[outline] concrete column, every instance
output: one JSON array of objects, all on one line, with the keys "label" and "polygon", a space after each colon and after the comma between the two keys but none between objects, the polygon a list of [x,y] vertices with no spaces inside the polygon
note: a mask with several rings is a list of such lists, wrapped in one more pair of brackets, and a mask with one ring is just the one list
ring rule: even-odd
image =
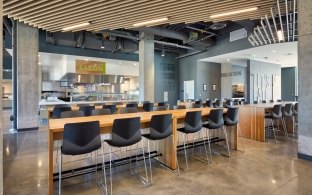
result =
[{"label": "concrete column", "polygon": [[298,3],[298,30],[299,34],[298,41],[298,87],[299,97],[298,102],[299,107],[298,112],[299,112],[298,123],[298,157],[312,161],[312,119],[312,106],[311,102],[312,98],[312,89],[311,91],[312,81],[311,77],[312,71],[312,67],[311,65],[312,59],[312,0],[299,0]]},{"label": "concrete column", "polygon": [[153,40],[154,36],[150,34],[148,34],[141,32],[140,35],[141,40],[139,43],[139,101],[146,100],[153,102],[154,100],[154,73],[155,75],[154,66],[154,44]]},{"label": "concrete column", "polygon": [[221,66],[221,98],[232,98],[232,78],[229,74],[231,71],[232,73],[232,64],[228,63],[222,63]]},{"label": "concrete column", "polygon": [[[3,193],[3,131],[2,112],[2,101],[0,101],[0,141],[0,195],[4,194]],[[0,81],[1,85],[3,84],[3,37],[3,25],[0,25],[0,38],[1,36],[0,43]],[[2,7],[3,1],[0,1],[0,10],[1,8],[0,15],[0,24],[3,24],[3,5]],[[3,90],[2,86],[0,88],[0,97],[3,97]]]},{"label": "concrete column", "polygon": [[17,129],[20,130],[27,129],[38,128],[38,119],[39,87],[41,81],[39,81],[38,50],[39,52],[39,33],[38,29],[29,26],[21,23],[17,23]]}]

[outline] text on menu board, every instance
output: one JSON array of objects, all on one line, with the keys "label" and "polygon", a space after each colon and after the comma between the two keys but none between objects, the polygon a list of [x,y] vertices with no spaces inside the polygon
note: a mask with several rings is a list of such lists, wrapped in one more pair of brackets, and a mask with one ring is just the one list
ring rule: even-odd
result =
[{"label": "text on menu board", "polygon": [[106,72],[106,64],[105,62],[95,61],[80,60],[76,60],[76,74],[89,74],[104,75]]}]

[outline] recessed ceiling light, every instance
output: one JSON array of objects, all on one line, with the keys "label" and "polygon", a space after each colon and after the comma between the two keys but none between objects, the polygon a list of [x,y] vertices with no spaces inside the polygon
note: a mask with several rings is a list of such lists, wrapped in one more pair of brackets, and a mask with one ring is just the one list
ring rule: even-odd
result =
[{"label": "recessed ceiling light", "polygon": [[226,61],[230,61],[230,59],[226,59]]},{"label": "recessed ceiling light", "polygon": [[83,23],[71,26],[63,28],[62,31],[68,31],[74,29],[76,29],[82,27],[87,26],[91,24],[90,22],[87,22]]},{"label": "recessed ceiling light", "polygon": [[137,63],[132,64],[135,66],[137,66]]},{"label": "recessed ceiling light", "polygon": [[290,56],[294,54],[291,53],[285,53],[286,56]]},{"label": "recessed ceiling light", "polygon": [[278,29],[277,34],[278,40],[280,41],[284,40],[284,36],[283,31],[279,30]]},{"label": "recessed ceiling light", "polygon": [[264,57],[264,59],[268,59],[268,57]]},{"label": "recessed ceiling light", "polygon": [[276,50],[272,50],[273,53],[276,53]]},{"label": "recessed ceiling light", "polygon": [[121,65],[123,63],[121,61],[117,61],[119,62],[117,63]]},{"label": "recessed ceiling light", "polygon": [[231,12],[228,12],[219,14],[211,15],[210,18],[217,18],[231,15],[243,13],[257,10],[258,9],[257,7],[253,7],[253,8],[244,9]]},{"label": "recessed ceiling light", "polygon": [[88,61],[88,59],[85,59],[85,61]]}]

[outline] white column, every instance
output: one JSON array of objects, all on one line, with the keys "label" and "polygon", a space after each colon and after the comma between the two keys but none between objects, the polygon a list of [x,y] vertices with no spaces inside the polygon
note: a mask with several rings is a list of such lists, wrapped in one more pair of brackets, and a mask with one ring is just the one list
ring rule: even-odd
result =
[{"label": "white column", "polygon": [[153,102],[154,100],[154,81],[155,83],[154,74],[154,44],[153,40],[154,36],[150,34],[148,34],[141,32],[140,35],[141,41],[140,39],[139,46],[139,100],[141,101],[145,100]]},{"label": "white column", "polygon": [[312,89],[311,91],[312,81],[311,76],[312,72],[312,68],[311,64],[312,60],[312,27],[311,23],[312,19],[312,0],[299,0],[298,3],[298,30],[299,34],[298,41],[298,91],[298,107],[299,105],[298,114],[298,157],[312,161],[312,130],[311,132],[312,125],[311,114],[312,106],[311,102],[312,98]]},{"label": "white column", "polygon": [[32,128],[38,128],[38,119],[39,87],[41,83],[39,79],[38,53],[39,49],[39,33],[38,29],[29,26],[18,22],[17,27],[17,129],[20,130]]}]

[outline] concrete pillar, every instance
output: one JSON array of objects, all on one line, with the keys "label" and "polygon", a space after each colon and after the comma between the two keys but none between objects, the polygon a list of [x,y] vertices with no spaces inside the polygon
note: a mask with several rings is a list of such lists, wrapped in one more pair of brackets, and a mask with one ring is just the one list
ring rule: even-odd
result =
[{"label": "concrete pillar", "polygon": [[[2,112],[2,101],[0,101],[0,141],[0,195],[4,194],[3,193],[3,131]],[[1,85],[3,84],[3,25],[0,25],[0,38],[1,36],[0,43],[0,81]],[[0,14],[1,12],[0,19],[0,24],[3,24],[3,10],[2,12],[3,6],[2,7],[3,1],[0,1],[0,10],[1,8]],[[3,90],[2,86],[0,88],[0,97],[3,97]]]},{"label": "concrete pillar", "polygon": [[311,102],[312,98],[312,89],[311,91],[312,81],[311,77],[312,71],[312,67],[311,65],[312,59],[312,0],[299,0],[298,3],[298,30],[299,34],[298,41],[298,87],[299,97],[298,102],[299,107],[298,112],[299,112],[298,123],[298,157],[312,161],[312,119],[312,106]]},{"label": "concrete pillar", "polygon": [[148,34],[141,32],[140,35],[141,40],[139,43],[139,99],[140,101],[147,100],[153,102],[154,100],[154,73],[155,75],[154,66],[154,44],[153,40],[154,36],[150,34]]},{"label": "concrete pillar", "polygon": [[232,98],[232,78],[229,74],[231,71],[232,73],[232,64],[228,63],[222,63],[221,66],[221,98]]},{"label": "concrete pillar", "polygon": [[38,29],[29,26],[21,23],[17,23],[17,129],[20,130],[31,129],[38,128],[38,119],[39,87],[40,83],[39,78],[38,54],[39,50],[39,33]]}]

